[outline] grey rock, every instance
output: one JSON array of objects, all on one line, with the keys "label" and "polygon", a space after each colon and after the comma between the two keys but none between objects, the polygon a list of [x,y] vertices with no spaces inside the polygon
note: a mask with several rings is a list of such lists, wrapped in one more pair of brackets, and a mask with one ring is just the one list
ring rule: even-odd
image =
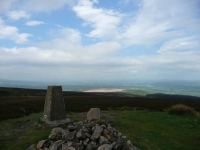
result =
[{"label": "grey rock", "polygon": [[81,128],[76,134],[77,139],[84,139],[86,136],[83,130]]},{"label": "grey rock", "polygon": [[78,147],[77,150],[85,150],[83,145],[82,145]]},{"label": "grey rock", "polygon": [[82,145],[83,143],[82,139],[81,141],[80,139],[79,144]]},{"label": "grey rock", "polygon": [[92,141],[90,142],[93,147],[96,146],[97,143],[94,141]]},{"label": "grey rock", "polygon": [[100,135],[99,140],[100,145],[104,144],[108,144],[108,140],[103,136],[101,136]]},{"label": "grey rock", "polygon": [[112,142],[116,142],[118,138],[119,137],[117,137],[113,135],[112,135],[110,139],[108,139]]},{"label": "grey rock", "polygon": [[93,148],[91,143],[90,143],[86,146],[86,150],[92,150]]},{"label": "grey rock", "polygon": [[81,121],[77,122],[74,123],[76,129],[79,130],[82,128],[83,124],[83,122]]},{"label": "grey rock", "polygon": [[53,128],[51,132],[51,133],[48,138],[51,140],[58,140],[62,139],[62,135],[64,131],[62,128],[58,127],[54,128]]},{"label": "grey rock", "polygon": [[88,139],[90,138],[86,138],[83,142],[83,145],[86,146],[87,146],[90,140]]},{"label": "grey rock", "polygon": [[72,131],[74,132],[69,132],[67,137],[67,141],[68,140],[72,141],[74,138],[76,134],[76,131]]},{"label": "grey rock", "polygon": [[107,129],[103,129],[102,134],[108,141],[110,139],[110,135],[109,137]]},{"label": "grey rock", "polygon": [[92,134],[87,133],[85,133],[86,137],[89,137],[90,139],[91,135]]},{"label": "grey rock", "polygon": [[73,147],[68,147],[68,150],[77,150]]},{"label": "grey rock", "polygon": [[92,127],[92,128],[93,133],[96,127],[96,125]]},{"label": "grey rock", "polygon": [[65,140],[67,139],[69,132],[68,130],[63,130],[62,133],[62,139]]},{"label": "grey rock", "polygon": [[98,146],[96,141],[92,141],[90,142],[92,146],[92,149],[96,150]]},{"label": "grey rock", "polygon": [[86,126],[89,128],[94,126],[101,121],[99,120],[101,119],[97,120],[96,120],[88,122],[88,124]]},{"label": "grey rock", "polygon": [[44,144],[47,140],[43,140],[39,141],[37,145],[36,144],[36,149],[41,149]]},{"label": "grey rock", "polygon": [[44,148],[48,148],[51,144],[52,143],[48,140],[46,140],[41,148],[44,149]]},{"label": "grey rock", "polygon": [[95,140],[94,141],[98,139],[101,134],[103,130],[103,127],[101,126],[97,126],[91,137],[91,140]]},{"label": "grey rock", "polygon": [[96,120],[100,119],[100,109],[98,108],[91,108],[87,114],[87,120],[91,121],[92,120]]},{"label": "grey rock", "polygon": [[122,136],[123,139],[126,139],[126,136]]},{"label": "grey rock", "polygon": [[82,129],[83,131],[89,133],[87,132],[91,132],[91,130],[90,130],[84,126],[82,126]]},{"label": "grey rock", "polygon": [[118,137],[116,143],[117,141],[117,145],[120,146],[124,146],[126,142],[125,139],[124,139],[120,137]]},{"label": "grey rock", "polygon": [[101,119],[99,123],[99,124],[104,125],[108,126],[107,125],[107,124],[105,120]]},{"label": "grey rock", "polygon": [[68,141],[67,144],[69,148],[73,143],[74,142]]},{"label": "grey rock", "polygon": [[117,144],[113,147],[113,149],[111,150],[124,150],[124,145],[121,145],[121,146]]},{"label": "grey rock", "polygon": [[118,136],[118,133],[120,133],[116,130],[114,130],[113,133],[114,136]]},{"label": "grey rock", "polygon": [[140,150],[136,147],[131,144],[130,140],[126,142],[126,137],[121,135],[123,134],[117,130],[113,128],[103,120],[92,118],[94,119],[76,122],[70,125],[69,124],[66,130],[65,130],[59,127],[53,128],[50,135],[48,140],[43,140],[38,142],[37,146],[33,145],[32,145],[26,150],[80,150],[131,150]]},{"label": "grey rock", "polygon": [[74,131],[76,129],[75,125],[68,125],[68,127],[67,127],[70,132]]},{"label": "grey rock", "polygon": [[116,145],[116,142],[115,142],[111,144],[104,144],[98,147],[98,150],[111,150],[113,147],[114,146]]},{"label": "grey rock", "polygon": [[118,132],[118,136],[122,136],[122,133],[120,132]]},{"label": "grey rock", "polygon": [[115,129],[114,129],[111,127],[107,127],[107,129],[108,133],[107,131],[108,135],[112,135]]},{"label": "grey rock", "polygon": [[27,149],[25,150],[37,150],[36,147],[36,146],[37,145],[33,144]]},{"label": "grey rock", "polygon": [[68,147],[66,143],[64,144],[62,144],[62,149],[60,150],[68,150]]},{"label": "grey rock", "polygon": [[57,148],[58,148],[56,144],[53,144],[50,149],[51,150],[57,150]]},{"label": "grey rock", "polygon": [[57,145],[57,146],[64,143],[64,141],[62,140],[58,140],[53,143],[53,144]]},{"label": "grey rock", "polygon": [[83,124],[87,124],[88,122],[88,120],[83,120]]},{"label": "grey rock", "polygon": [[100,125],[105,129],[106,129],[106,125],[104,124]]},{"label": "grey rock", "polygon": [[111,125],[109,124],[107,124],[107,127],[111,127]]},{"label": "grey rock", "polygon": [[73,142],[72,147],[75,147],[73,148],[77,149],[82,145],[79,143]]},{"label": "grey rock", "polygon": [[126,146],[127,150],[140,150],[140,149],[132,145],[131,141],[129,139],[126,144]]}]

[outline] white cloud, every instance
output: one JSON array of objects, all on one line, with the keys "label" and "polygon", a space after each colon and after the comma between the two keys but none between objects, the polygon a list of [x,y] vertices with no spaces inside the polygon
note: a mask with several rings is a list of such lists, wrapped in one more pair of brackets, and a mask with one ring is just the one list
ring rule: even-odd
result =
[{"label": "white cloud", "polygon": [[17,0],[0,0],[0,14],[6,12],[10,10],[13,5],[14,5]]},{"label": "white cloud", "polygon": [[44,22],[43,21],[39,21],[34,20],[26,22],[26,25],[29,26],[34,26],[44,24]]},{"label": "white cloud", "polygon": [[32,36],[30,35],[32,34],[24,33],[20,33],[18,32],[18,28],[17,28],[14,26],[10,26],[5,24],[3,20],[0,17],[0,39],[8,39],[12,40],[16,43],[23,43],[28,41],[28,37]]},{"label": "white cloud", "polygon": [[133,3],[138,5],[140,4],[138,13],[129,14],[129,16],[118,12],[112,9],[108,9],[100,8],[95,7],[93,1],[85,0],[79,0],[78,4],[72,8],[76,12],[77,16],[84,20],[83,25],[92,27],[93,28],[87,35],[93,38],[98,38],[102,40],[114,40],[119,42],[125,47],[136,45],[147,45],[153,46],[159,43],[172,39],[185,37],[189,34],[196,34],[197,31],[200,35],[200,27],[196,24],[200,24],[200,20],[195,16],[198,12],[197,5],[197,0],[190,2],[186,0],[182,1],[183,0],[172,1],[174,0],[165,1],[165,2],[158,0],[144,0],[143,2],[135,1],[125,1],[125,3]]},{"label": "white cloud", "polygon": [[69,28],[63,28],[58,31],[60,33],[61,37],[59,38],[63,38],[62,37],[68,41],[68,42],[73,43],[81,43],[81,36],[79,32],[77,30]]},{"label": "white cloud", "polygon": [[131,70],[131,73],[135,74],[139,72],[136,70]]},{"label": "white cloud", "polygon": [[85,25],[90,25],[93,29],[88,35],[88,36],[93,38],[108,39],[113,39],[113,36],[116,36],[118,33],[118,25],[120,24],[122,15],[118,12],[110,9],[97,8],[92,5],[96,2],[87,0],[80,0],[77,5],[73,7],[73,9],[76,13],[78,17],[82,18],[85,22]]},{"label": "white cloud", "polygon": [[[78,30],[74,28],[59,27],[58,30],[52,31],[55,36],[54,39],[37,43],[31,42],[32,46],[7,48],[5,47],[0,47],[0,63],[5,65],[0,67],[0,71],[5,73],[10,71],[21,73],[32,75],[40,79],[41,75],[48,76],[53,73],[55,76],[64,78],[70,74],[73,78],[87,76],[89,79],[94,77],[101,78],[101,76],[115,78],[136,78],[147,78],[151,76],[156,79],[157,77],[170,78],[175,75],[177,79],[183,74],[187,74],[189,79],[193,76],[190,72],[200,73],[200,56],[199,49],[200,21],[197,12],[197,0],[190,1],[184,0],[169,1],[151,0],[143,0],[138,8],[138,12],[123,14],[113,9],[100,8],[97,0],[79,0],[77,4],[72,6],[72,10],[76,13],[77,16],[83,20],[83,25],[91,27],[84,30],[80,31],[83,27]],[[74,0],[60,0],[56,1],[52,0],[49,1],[45,0],[41,1],[37,0],[20,1],[18,0],[8,1],[4,4],[0,1],[0,10],[5,11],[22,9],[25,14],[18,14],[18,16],[10,15],[14,19],[26,18],[26,11],[30,13],[35,12],[47,12],[61,8],[68,4],[72,4]],[[7,25],[0,17],[0,39],[8,39],[12,40],[16,43],[23,43],[27,41],[30,34],[26,33],[19,33],[18,27]],[[142,52],[142,56],[134,56],[134,54],[138,55],[137,50],[129,56],[122,51],[129,47],[136,46],[136,48],[139,44],[144,48],[147,44],[153,52],[148,53],[148,55]],[[26,23],[28,25],[34,25],[45,24],[41,21],[31,21]],[[81,43],[94,38],[100,39],[92,44]],[[126,5],[132,4],[139,1],[125,0]],[[87,38],[82,37],[83,34],[87,34]],[[21,5],[12,5],[20,2]]]},{"label": "white cloud", "polygon": [[200,23],[200,20],[196,16],[198,12],[197,4],[197,0],[192,1],[182,0],[177,0],[175,1],[171,0],[167,1],[153,0],[144,0],[140,9],[136,15],[131,20],[129,19],[127,23],[127,26],[124,30],[124,32],[120,34],[118,38],[124,43],[128,46],[135,45],[154,45],[161,42],[168,40],[172,38],[180,38],[187,35],[191,33],[200,32],[200,27],[195,26]]},{"label": "white cloud", "polygon": [[146,71],[153,71],[161,73],[164,72],[162,73],[173,71],[174,73],[178,73],[181,71],[187,73],[188,73],[191,71],[199,71],[200,67],[200,52],[198,51],[179,52],[175,52],[171,51],[172,52],[165,53],[161,53],[157,55],[144,56],[138,57],[139,60],[143,61],[144,66],[143,66]]},{"label": "white cloud", "polygon": [[188,50],[186,51],[190,50],[189,51],[191,50],[200,49],[200,45],[199,43],[200,39],[199,38],[191,37],[182,37],[184,38],[180,38],[172,39],[166,42],[162,45],[158,51],[160,53],[164,52],[179,51],[183,51]]},{"label": "white cloud", "polygon": [[[0,63],[4,63],[4,67],[7,66],[7,68],[21,69],[21,72],[23,72],[24,68],[27,68],[29,74],[34,74],[38,79],[41,77],[41,73],[48,78],[48,74],[57,73],[59,78],[64,78],[67,73],[71,79],[78,76],[80,80],[86,77],[91,79],[95,77],[95,73],[99,79],[102,79],[102,76],[107,77],[111,75],[113,79],[118,78],[121,74],[120,78],[132,77],[145,78],[151,77],[155,79],[161,77],[165,78],[169,78],[173,75],[180,76],[180,73],[184,73],[188,75],[192,72],[199,72],[200,68],[200,54],[198,51],[184,52],[172,52],[164,54],[146,56],[128,57],[121,57],[114,54],[121,49],[120,45],[114,42],[98,43],[93,45],[87,46],[72,44],[68,43],[68,41],[56,39],[45,44],[38,45],[38,47],[10,48],[0,48]],[[38,75],[34,73],[37,69]],[[2,70],[1,66],[0,70]]]},{"label": "white cloud", "polygon": [[22,18],[26,18],[26,19],[30,18],[30,14],[26,13],[28,12],[17,10],[19,11],[9,11],[7,14],[8,17],[13,20],[18,20]]},{"label": "white cloud", "polygon": [[[22,65],[31,63],[33,66],[37,66],[38,64],[46,66],[51,67],[51,65],[58,67],[61,65],[61,66],[65,66],[71,68],[72,68],[77,65],[81,67],[82,66],[86,65],[86,67],[100,64],[104,65],[108,64],[105,62],[115,61],[114,59],[112,60],[107,60],[103,58],[103,57],[116,51],[120,48],[119,44],[113,42],[99,43],[90,46],[74,45],[70,45],[70,42],[56,39],[47,43],[39,45],[41,46],[39,47],[35,47],[15,48],[17,47],[11,48],[0,48],[1,50],[1,57],[0,61],[5,63],[5,65],[8,64]],[[101,52],[101,48],[106,48],[106,50]]]}]

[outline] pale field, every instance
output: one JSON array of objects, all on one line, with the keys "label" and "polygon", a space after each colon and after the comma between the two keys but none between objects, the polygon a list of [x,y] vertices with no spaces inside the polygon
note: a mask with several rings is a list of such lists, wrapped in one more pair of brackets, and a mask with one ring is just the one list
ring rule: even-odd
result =
[{"label": "pale field", "polygon": [[112,92],[122,92],[126,89],[121,89],[113,88],[109,89],[111,88],[102,88],[100,89],[92,89],[84,91],[85,92],[101,92],[105,93]]}]

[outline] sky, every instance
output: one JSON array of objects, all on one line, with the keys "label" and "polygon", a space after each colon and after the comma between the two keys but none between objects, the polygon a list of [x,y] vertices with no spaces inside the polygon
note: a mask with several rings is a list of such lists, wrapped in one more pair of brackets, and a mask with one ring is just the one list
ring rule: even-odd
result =
[{"label": "sky", "polygon": [[92,80],[157,80],[167,79],[174,80],[200,80],[200,0],[98,0],[0,0],[0,79],[24,80],[33,81],[70,81],[75,80],[79,81]]}]

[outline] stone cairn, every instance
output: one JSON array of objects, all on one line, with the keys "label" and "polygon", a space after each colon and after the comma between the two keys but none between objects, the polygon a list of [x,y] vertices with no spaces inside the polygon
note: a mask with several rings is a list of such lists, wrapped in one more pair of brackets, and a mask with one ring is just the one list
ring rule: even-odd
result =
[{"label": "stone cairn", "polygon": [[107,123],[103,120],[100,119],[100,109],[98,108],[91,108],[89,112],[87,114],[87,119],[82,121],[76,122],[69,124],[67,128],[63,129],[59,127],[53,128],[50,135],[49,135],[48,139],[39,141],[37,145],[32,145],[26,150],[139,150],[137,147],[133,146],[130,140],[126,141],[126,136],[123,136],[121,132],[113,128]]}]

